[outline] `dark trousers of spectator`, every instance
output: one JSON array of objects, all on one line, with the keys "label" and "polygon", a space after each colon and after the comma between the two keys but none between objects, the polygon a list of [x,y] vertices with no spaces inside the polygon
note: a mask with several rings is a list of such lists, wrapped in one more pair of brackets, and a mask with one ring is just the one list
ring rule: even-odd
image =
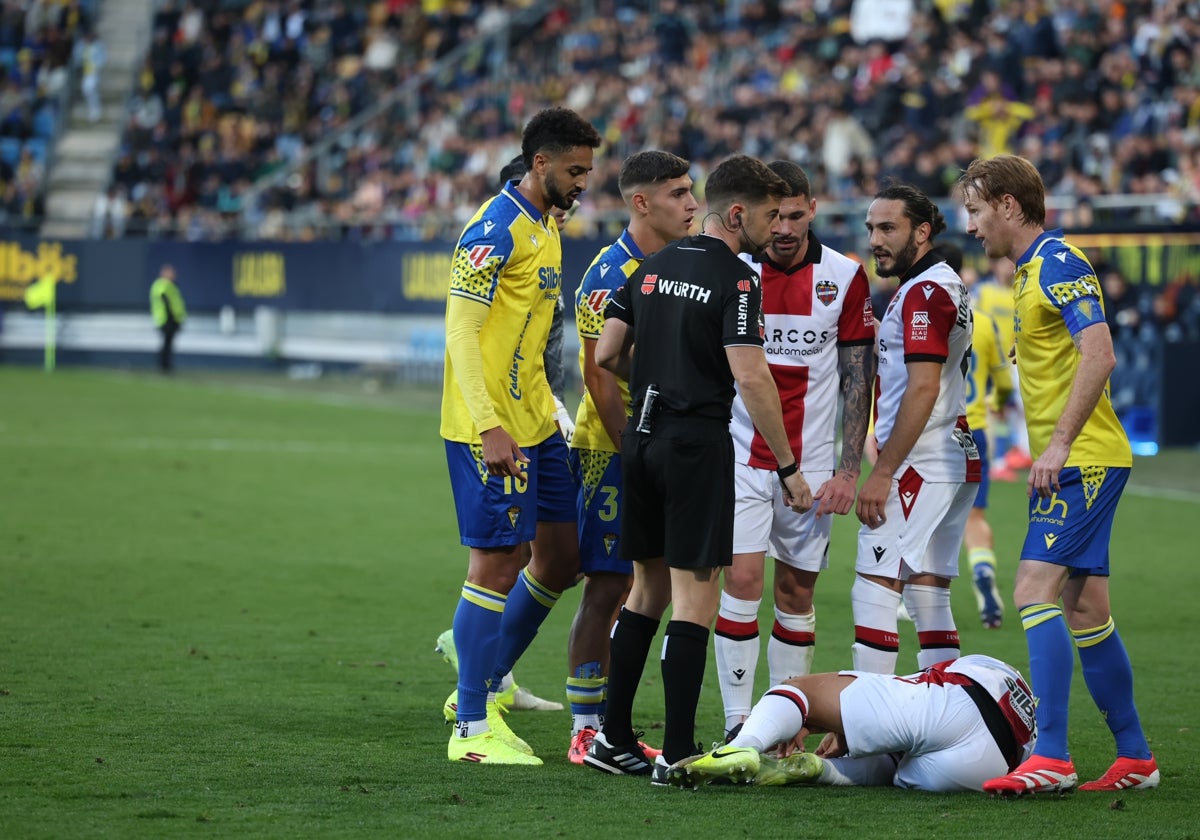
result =
[{"label": "dark trousers of spectator", "polygon": [[178,324],[172,321],[169,321],[160,328],[162,335],[162,342],[159,353],[158,361],[160,369],[163,373],[168,373],[172,370],[173,364],[173,346],[174,340],[179,328]]}]

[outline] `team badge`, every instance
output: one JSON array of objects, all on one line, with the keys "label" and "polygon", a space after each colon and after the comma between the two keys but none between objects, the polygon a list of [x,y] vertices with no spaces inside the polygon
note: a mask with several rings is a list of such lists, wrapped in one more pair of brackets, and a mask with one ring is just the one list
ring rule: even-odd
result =
[{"label": "team badge", "polygon": [[644,275],[641,285],[641,290],[643,294],[651,294],[655,289],[658,278],[658,274]]},{"label": "team badge", "polygon": [[512,528],[516,529],[520,516],[521,510],[519,506],[512,506],[507,509],[507,514]]},{"label": "team badge", "polygon": [[618,535],[614,533],[606,533],[603,538],[603,542],[606,552],[610,557],[613,553],[618,539]]},{"label": "team badge", "polygon": [[836,284],[828,280],[822,280],[815,284],[815,292],[818,300],[826,306],[830,305],[836,300],[838,292]]}]

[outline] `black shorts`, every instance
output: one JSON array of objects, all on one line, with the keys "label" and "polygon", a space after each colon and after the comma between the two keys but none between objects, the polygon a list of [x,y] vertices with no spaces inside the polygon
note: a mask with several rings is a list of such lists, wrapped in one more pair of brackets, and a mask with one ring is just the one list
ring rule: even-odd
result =
[{"label": "black shorts", "polygon": [[625,560],[642,561],[662,556],[670,568],[700,569],[731,565],[732,560],[734,505],[734,468],[733,445],[727,423],[716,419],[683,417],[663,414],[656,419],[653,434],[640,434],[630,424],[622,438],[622,469],[624,486],[622,503],[621,554]]}]

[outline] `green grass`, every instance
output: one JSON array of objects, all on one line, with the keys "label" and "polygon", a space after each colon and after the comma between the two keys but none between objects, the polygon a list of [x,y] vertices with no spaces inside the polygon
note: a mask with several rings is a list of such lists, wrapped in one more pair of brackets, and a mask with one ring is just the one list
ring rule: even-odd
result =
[{"label": "green grass", "polygon": [[[208,836],[573,837],[963,837],[1200,838],[1200,753],[1196,730],[1200,683],[1189,652],[1196,640],[1190,609],[1200,585],[1191,527],[1200,516],[1200,455],[1173,451],[1139,463],[1118,517],[1114,543],[1114,611],[1136,668],[1139,708],[1163,772],[1163,788],[1147,793],[1001,801],[977,795],[930,795],[883,789],[714,789],[692,793],[652,789],[644,779],[611,778],[567,764],[568,713],[514,713],[509,722],[548,762],[543,768],[513,769],[449,764],[439,706],[454,684],[452,670],[431,652],[436,635],[448,626],[465,570],[437,431],[436,394],[426,391],[367,391],[354,379],[293,384],[278,378],[186,374],[174,379],[91,370],[0,370],[0,838]],[[853,522],[838,519],[831,567],[818,586],[818,670],[849,663]],[[517,668],[518,679],[542,696],[561,698],[567,631],[579,594],[569,592]],[[1071,741],[1082,776],[1096,777],[1111,760],[1111,738],[1076,677]],[[968,586],[953,596],[965,647],[1025,664],[1024,638],[1012,616],[1000,632],[979,630]],[[996,484],[992,512],[1006,593],[1023,531],[1022,487]],[[651,662],[635,713],[653,743],[662,717],[659,673]],[[698,738],[712,741],[721,731],[720,700],[710,666],[698,720]],[[914,667],[912,626],[904,628],[901,668]]]}]

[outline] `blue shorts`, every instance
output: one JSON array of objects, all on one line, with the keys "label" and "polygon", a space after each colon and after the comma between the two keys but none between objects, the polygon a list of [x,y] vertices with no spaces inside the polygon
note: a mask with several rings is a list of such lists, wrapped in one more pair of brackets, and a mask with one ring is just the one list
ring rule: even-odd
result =
[{"label": "blue shorts", "polygon": [[1059,474],[1061,489],[1048,498],[1033,497],[1029,504],[1029,527],[1020,558],[1052,563],[1070,568],[1072,575],[1088,575],[1107,576],[1109,572],[1109,545],[1112,525],[1118,503],[1130,473],[1130,467],[1066,467]]},{"label": "blue shorts", "polygon": [[584,574],[604,572],[628,575],[633,574],[633,563],[619,557],[620,507],[623,484],[620,457],[617,453],[588,449],[571,449],[570,456],[580,484],[577,499],[578,529],[581,569]]},{"label": "blue shorts", "polygon": [[990,484],[989,471],[990,463],[987,430],[972,430],[972,437],[979,452],[981,475],[975,499],[972,508],[986,509],[988,505],[988,493]]},{"label": "blue shorts", "polygon": [[563,437],[556,430],[548,439],[537,445],[522,448],[530,462],[524,466],[525,479],[489,475],[482,458],[482,445],[445,441],[447,460],[462,544],[469,547],[494,548],[514,546],[535,539],[537,522],[575,522],[576,485],[569,461],[569,453]]}]

